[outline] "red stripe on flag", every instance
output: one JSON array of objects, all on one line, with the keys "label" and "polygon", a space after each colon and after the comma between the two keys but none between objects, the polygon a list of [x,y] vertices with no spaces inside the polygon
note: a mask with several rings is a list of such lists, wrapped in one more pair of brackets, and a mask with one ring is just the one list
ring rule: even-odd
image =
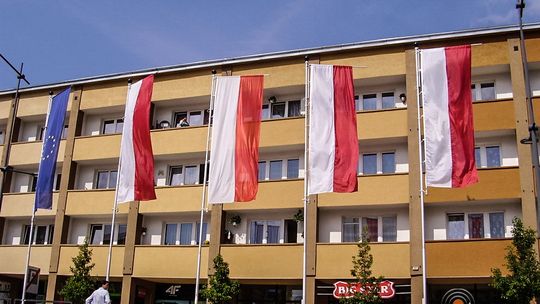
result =
[{"label": "red stripe on flag", "polygon": [[135,188],[134,199],[138,201],[152,200],[156,198],[154,187],[154,162],[150,136],[150,127],[149,123],[150,105],[154,76],[150,75],[145,78],[142,83],[134,110],[133,119],[133,145],[135,157]]},{"label": "red stripe on flag", "polygon": [[258,178],[259,142],[262,104],[263,90],[263,76],[241,76],[239,98],[237,110],[236,127],[235,162],[235,201],[239,202],[250,201],[255,199],[258,189]]},{"label": "red stripe on flag", "polygon": [[359,154],[356,115],[355,106],[352,67],[342,66],[334,66],[333,70],[334,88],[334,111],[335,133],[335,151],[333,192],[352,192],[357,191],[358,187],[357,180],[357,171]]},{"label": "red stripe on flag", "polygon": [[478,182],[478,176],[475,161],[475,155],[474,151],[475,147],[474,138],[472,99],[470,86],[471,86],[471,46],[445,47],[446,67],[448,86],[448,102],[450,125],[452,160],[452,187],[463,187]]}]

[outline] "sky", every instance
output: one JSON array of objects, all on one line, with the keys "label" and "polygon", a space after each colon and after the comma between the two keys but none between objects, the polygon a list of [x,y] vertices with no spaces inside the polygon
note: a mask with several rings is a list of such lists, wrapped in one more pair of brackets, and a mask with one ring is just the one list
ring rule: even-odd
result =
[{"label": "sky", "polygon": [[[24,72],[32,86],[91,76],[132,71],[147,68],[273,52],[359,42],[378,39],[517,24],[518,16],[514,0],[304,0],[214,0],[197,1],[165,0],[154,1],[132,0],[47,0],[0,0],[0,53],[18,67],[24,61]],[[16,76],[7,65],[0,61],[0,91],[16,87]],[[526,0],[524,19],[526,23],[540,22],[540,0]]]}]

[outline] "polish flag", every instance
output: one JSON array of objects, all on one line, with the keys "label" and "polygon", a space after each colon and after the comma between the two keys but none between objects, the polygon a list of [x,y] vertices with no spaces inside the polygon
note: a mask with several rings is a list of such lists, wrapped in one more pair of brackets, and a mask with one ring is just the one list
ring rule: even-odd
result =
[{"label": "polish flag", "polygon": [[149,116],[154,76],[151,75],[133,84],[129,90],[126,103],[121,143],[116,199],[117,203],[152,200],[156,199],[154,187],[154,162],[150,134],[150,121]]},{"label": "polish flag", "polygon": [[471,88],[471,46],[461,46],[421,50],[422,88],[424,111],[426,155],[426,176],[427,186],[452,188],[463,187],[479,182],[475,161],[475,150]]},{"label": "polish flag", "polygon": [[209,203],[225,203],[251,201],[255,199],[258,189],[258,177],[259,143],[262,103],[263,91],[263,76],[221,76],[216,78],[215,96],[211,140],[211,153],[209,173],[209,187],[208,191]]},{"label": "polish flag", "polygon": [[310,98],[309,119],[308,174],[308,194],[313,194],[329,192],[352,192],[357,191],[357,171],[359,154],[352,67],[311,64],[310,69],[310,87],[309,94]]}]

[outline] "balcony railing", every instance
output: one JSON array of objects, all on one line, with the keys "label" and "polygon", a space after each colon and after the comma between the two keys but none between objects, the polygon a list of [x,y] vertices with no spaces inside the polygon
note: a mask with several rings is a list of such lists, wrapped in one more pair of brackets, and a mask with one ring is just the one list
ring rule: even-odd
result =
[{"label": "balcony railing", "polygon": [[[0,273],[5,274],[13,274],[24,275],[25,265],[26,267],[27,245],[14,246],[6,245],[0,245]],[[40,274],[49,274],[49,269],[51,253],[51,246],[43,245],[33,245],[31,250],[30,265],[40,268]]]},{"label": "balcony railing", "polygon": [[[95,265],[91,273],[92,276],[106,276],[106,268],[109,245],[98,246],[92,245],[88,248],[92,250],[92,261]],[[58,274],[61,275],[71,275],[70,266],[73,266],[72,258],[78,255],[79,249],[77,245],[62,245],[60,249],[59,265]],[[124,246],[113,246],[111,265],[111,270],[110,272],[111,276],[121,277],[123,274]]]},{"label": "balcony railing", "polygon": [[[134,265],[133,272],[133,276],[140,277],[155,277],[196,278],[198,246],[151,246],[141,245],[135,247]],[[208,246],[202,247],[201,262],[201,277],[207,277],[208,261]]]}]

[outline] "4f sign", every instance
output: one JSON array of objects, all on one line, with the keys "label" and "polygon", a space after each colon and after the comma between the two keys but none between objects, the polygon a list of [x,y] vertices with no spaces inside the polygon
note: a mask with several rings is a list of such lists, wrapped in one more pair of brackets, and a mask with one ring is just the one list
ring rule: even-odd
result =
[{"label": "4f sign", "polygon": [[[349,283],[341,281],[337,281],[339,282],[334,283],[334,287],[333,296],[338,299],[341,298],[349,298],[353,297],[355,293],[364,292],[365,287],[358,283]],[[393,282],[386,280],[379,283],[379,295],[382,299],[386,299],[391,298],[395,295],[395,290],[393,286]]]}]

